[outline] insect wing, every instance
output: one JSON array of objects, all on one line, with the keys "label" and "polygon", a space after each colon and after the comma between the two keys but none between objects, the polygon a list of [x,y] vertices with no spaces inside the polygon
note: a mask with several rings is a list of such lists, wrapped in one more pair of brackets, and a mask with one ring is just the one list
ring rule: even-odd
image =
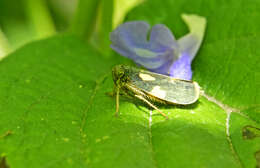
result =
[{"label": "insect wing", "polygon": [[163,75],[133,68],[132,67],[128,69],[128,75],[132,84],[143,91],[153,96],[165,101],[176,104],[184,104],[182,105],[190,104],[194,103],[199,97],[199,86],[196,82],[178,79]]}]

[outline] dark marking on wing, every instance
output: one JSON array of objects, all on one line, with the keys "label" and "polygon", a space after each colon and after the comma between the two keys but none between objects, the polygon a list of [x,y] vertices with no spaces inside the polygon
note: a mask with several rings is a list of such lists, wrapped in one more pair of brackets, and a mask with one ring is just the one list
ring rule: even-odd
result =
[{"label": "dark marking on wing", "polygon": [[[197,83],[192,81],[177,79],[167,76],[151,72],[138,69],[130,67],[127,67],[127,75],[129,76],[130,82],[138,88],[147,93],[155,97],[160,98],[155,94],[150,91],[152,91],[154,87],[159,86],[161,91],[162,90],[166,92],[165,98],[161,98],[161,99],[170,103],[177,104],[184,104],[182,105],[190,104],[194,103],[199,97],[199,87]],[[144,81],[139,77],[139,73],[147,74],[155,78],[157,80],[145,81]]]}]

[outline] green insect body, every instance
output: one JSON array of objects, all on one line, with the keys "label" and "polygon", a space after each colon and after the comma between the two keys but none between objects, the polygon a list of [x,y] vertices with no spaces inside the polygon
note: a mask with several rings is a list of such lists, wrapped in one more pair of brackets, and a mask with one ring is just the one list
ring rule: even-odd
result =
[{"label": "green insect body", "polygon": [[164,113],[150,102],[156,102],[164,104],[176,104],[187,105],[196,102],[199,97],[200,90],[199,86],[196,82],[185,80],[178,79],[148,71],[143,70],[128,66],[122,65],[118,65],[113,68],[112,73],[113,79],[115,84],[116,94],[116,115],[118,114],[119,108],[119,92],[129,96],[138,98],[159,112],[165,117],[168,118]]}]

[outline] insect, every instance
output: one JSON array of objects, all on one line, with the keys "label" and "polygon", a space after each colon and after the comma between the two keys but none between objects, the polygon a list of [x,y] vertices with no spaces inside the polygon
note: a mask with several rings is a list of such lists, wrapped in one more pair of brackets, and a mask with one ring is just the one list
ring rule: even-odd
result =
[{"label": "insect", "polygon": [[155,73],[124,65],[116,65],[112,70],[112,74],[115,86],[115,90],[114,91],[116,95],[116,115],[118,115],[119,107],[119,94],[121,93],[127,96],[135,97],[141,100],[156,110],[168,120],[168,116],[159,109],[151,102],[155,102],[165,104],[176,104],[187,105],[196,102],[199,97],[200,87],[196,82],[185,80],[173,78],[165,75]]}]

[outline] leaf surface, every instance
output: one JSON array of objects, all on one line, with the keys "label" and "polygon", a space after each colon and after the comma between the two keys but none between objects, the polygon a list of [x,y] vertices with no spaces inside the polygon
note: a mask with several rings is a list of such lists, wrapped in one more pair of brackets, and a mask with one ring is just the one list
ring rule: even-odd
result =
[{"label": "leaf surface", "polygon": [[208,25],[204,43],[193,63],[194,80],[198,82],[205,92],[195,104],[183,107],[177,106],[159,107],[170,116],[170,120],[165,121],[163,117],[137,101],[120,97],[120,117],[114,118],[115,99],[105,94],[113,90],[113,82],[110,74],[112,66],[119,63],[130,63],[116,54],[107,59],[78,39],[72,36],[58,36],[29,44],[18,50],[0,62],[0,155],[10,167],[127,167],[131,168],[136,167],[162,168],[169,167],[232,167],[236,168],[245,167],[251,168],[259,165],[260,136],[259,87],[260,80],[259,65],[259,45],[260,25],[257,21],[260,15],[259,1],[209,1],[167,0],[163,1],[150,0],[136,8],[128,16],[128,20],[146,20],[152,24],[163,23],[170,27],[177,38],[187,33],[187,29],[179,16],[183,13],[194,13],[207,17]]}]

